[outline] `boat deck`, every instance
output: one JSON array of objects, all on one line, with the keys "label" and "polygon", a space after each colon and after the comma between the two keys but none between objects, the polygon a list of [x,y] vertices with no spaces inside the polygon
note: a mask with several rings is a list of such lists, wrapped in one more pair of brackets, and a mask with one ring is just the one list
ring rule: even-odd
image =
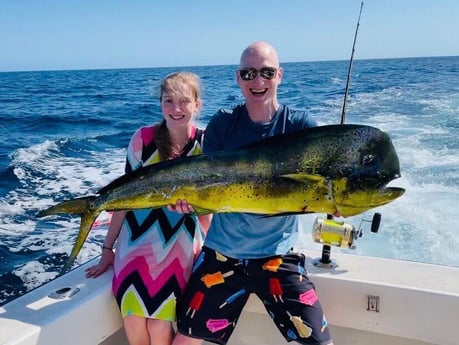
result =
[{"label": "boat deck", "polygon": [[[308,251],[307,269],[311,279],[315,284],[336,345],[384,345],[388,344],[399,345],[458,345],[456,328],[459,317],[459,268],[344,254],[332,254],[338,265],[332,269],[320,268],[313,265],[312,260],[320,256],[320,252]],[[93,344],[116,345],[126,344],[121,318],[111,291],[111,271],[96,279],[86,279],[83,270],[94,262],[89,262],[61,277],[38,288],[0,308],[0,345],[48,345],[64,343],[68,345]],[[260,344],[267,345],[286,344],[255,295],[250,297],[234,333],[228,345]],[[61,292],[61,299],[49,297],[51,292]]]}]

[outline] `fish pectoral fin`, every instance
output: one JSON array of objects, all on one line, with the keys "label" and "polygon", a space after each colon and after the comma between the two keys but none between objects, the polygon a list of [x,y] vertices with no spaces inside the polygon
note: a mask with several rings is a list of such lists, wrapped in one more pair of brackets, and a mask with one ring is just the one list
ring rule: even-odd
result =
[{"label": "fish pectoral fin", "polygon": [[281,175],[282,178],[290,179],[298,182],[305,183],[322,183],[325,179],[325,177],[316,174],[296,173],[292,174],[289,174]]}]

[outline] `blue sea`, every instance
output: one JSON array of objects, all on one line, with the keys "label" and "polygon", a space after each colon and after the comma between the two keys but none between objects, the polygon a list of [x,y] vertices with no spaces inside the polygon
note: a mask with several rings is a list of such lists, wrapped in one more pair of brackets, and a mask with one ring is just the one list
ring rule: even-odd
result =
[{"label": "blue sea", "polygon": [[[140,126],[158,122],[161,118],[158,100],[158,84],[165,75],[176,70],[190,70],[201,76],[203,87],[203,108],[198,122],[204,127],[216,110],[241,103],[243,99],[235,80],[236,65],[194,67],[22,72],[0,73],[0,305],[56,277],[72,247],[78,231],[79,219],[67,216],[39,219],[35,217],[37,212],[59,201],[92,193],[123,173],[126,146],[132,133]],[[389,184],[407,189],[405,195],[392,203],[361,215],[345,220],[357,227],[363,223],[364,233],[355,250],[332,248],[347,253],[425,262],[443,265],[459,266],[459,234],[457,213],[459,208],[459,57],[354,60],[345,123],[365,124],[380,128],[391,136],[400,159],[402,177]],[[349,61],[284,63],[284,78],[279,90],[280,101],[295,108],[307,109],[322,124],[340,123]],[[77,260],[80,264],[98,255],[107,229],[109,214],[101,214]],[[302,225],[299,247],[307,249],[321,249],[320,245],[312,242],[311,229],[316,215],[304,215]],[[371,233],[366,225],[374,212],[383,214],[379,233]]]}]

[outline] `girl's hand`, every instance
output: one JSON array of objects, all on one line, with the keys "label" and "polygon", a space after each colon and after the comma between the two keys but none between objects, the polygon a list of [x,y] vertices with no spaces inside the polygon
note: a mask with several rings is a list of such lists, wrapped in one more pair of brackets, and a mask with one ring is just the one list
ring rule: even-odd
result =
[{"label": "girl's hand", "polygon": [[88,278],[95,278],[99,276],[105,272],[108,268],[109,266],[113,265],[114,255],[113,251],[105,249],[104,250],[103,248],[102,253],[100,260],[98,264],[90,267],[85,270],[87,279]]}]

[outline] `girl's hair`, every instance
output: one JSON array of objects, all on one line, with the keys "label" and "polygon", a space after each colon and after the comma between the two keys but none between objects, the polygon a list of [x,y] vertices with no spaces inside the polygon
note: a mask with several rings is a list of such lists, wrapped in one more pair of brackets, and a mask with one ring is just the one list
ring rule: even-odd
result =
[{"label": "girl's hair", "polygon": [[[178,94],[177,85],[182,84],[188,85],[192,91],[196,101],[201,99],[201,85],[199,77],[195,74],[190,72],[176,72],[166,76],[161,82],[159,100],[161,101],[164,93],[173,94]],[[157,130],[155,137],[155,143],[157,147],[160,159],[165,160],[173,158],[179,155],[181,153],[176,151],[172,146],[170,135],[165,120],[163,120]]]},{"label": "girl's hair", "polygon": [[176,94],[178,93],[177,89],[177,85],[181,84],[185,84],[189,86],[195,96],[195,100],[199,100],[201,97],[201,87],[200,78],[196,74],[189,72],[177,72],[167,75],[162,81],[160,87],[160,93],[159,100],[161,101],[164,93],[166,92],[172,94]]}]

